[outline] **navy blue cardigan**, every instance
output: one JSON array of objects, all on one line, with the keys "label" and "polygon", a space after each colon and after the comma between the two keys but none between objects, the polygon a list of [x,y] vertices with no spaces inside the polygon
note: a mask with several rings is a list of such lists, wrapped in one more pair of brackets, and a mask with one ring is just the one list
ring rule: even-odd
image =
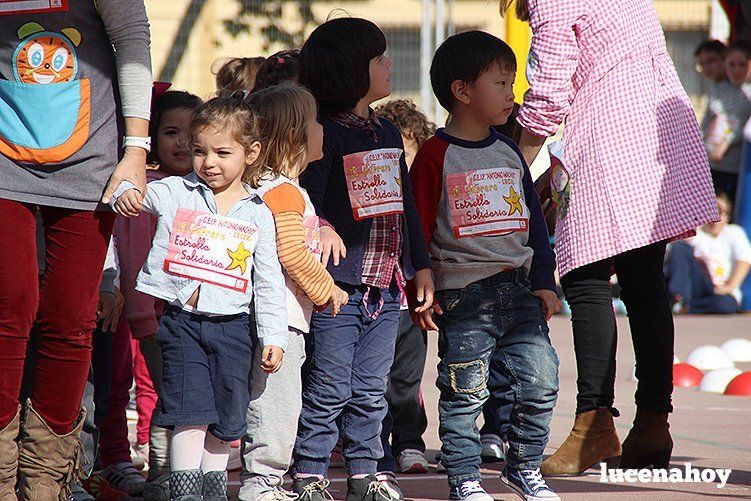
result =
[{"label": "navy blue cardigan", "polygon": [[[309,164],[300,178],[300,184],[307,192],[318,215],[329,222],[343,240],[348,254],[336,267],[330,259],[327,268],[335,281],[357,286],[361,285],[364,254],[369,241],[372,219],[355,220],[349,198],[343,167],[343,157],[349,154],[383,148],[404,148],[400,130],[389,121],[379,117],[382,126],[378,131],[378,139],[361,129],[346,127],[326,117],[320,117],[324,133],[323,158]],[[402,216],[403,240],[401,263],[406,279],[412,279],[416,271],[431,267],[419,217],[413,196],[411,182],[403,155],[400,160],[404,211]]]}]

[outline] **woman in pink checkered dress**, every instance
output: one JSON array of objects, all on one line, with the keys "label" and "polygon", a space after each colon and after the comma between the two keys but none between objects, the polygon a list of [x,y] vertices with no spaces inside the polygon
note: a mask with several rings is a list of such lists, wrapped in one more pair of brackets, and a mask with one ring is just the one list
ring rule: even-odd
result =
[{"label": "woman in pink checkered dress", "polygon": [[[662,270],[667,241],[692,234],[696,227],[718,219],[707,159],[694,113],[666,49],[664,36],[651,0],[517,0],[517,16],[530,22],[533,34],[528,69],[531,88],[517,119],[524,129],[520,144],[526,160],[531,163],[547,137],[553,135],[565,120],[563,165],[554,176],[561,199],[556,227],[556,250],[562,285],[571,308],[578,373],[577,415],[572,433],[554,455],[543,463],[542,470],[546,475],[578,474],[603,460],[620,461],[622,468],[667,467],[673,447],[667,423],[671,406],[674,327]],[[632,429],[622,448],[613,424],[615,371],[616,323],[612,307],[609,280],[613,272],[617,275],[628,312],[637,365],[636,417]]]}]

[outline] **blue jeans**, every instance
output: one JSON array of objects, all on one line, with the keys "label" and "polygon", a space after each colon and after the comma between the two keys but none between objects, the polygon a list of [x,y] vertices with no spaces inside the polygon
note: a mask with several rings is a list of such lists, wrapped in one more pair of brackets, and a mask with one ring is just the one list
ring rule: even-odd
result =
[{"label": "blue jeans", "polygon": [[440,391],[439,410],[439,432],[442,442],[442,460],[447,469],[450,487],[457,486],[466,481],[480,481],[481,444],[476,421],[489,395],[488,387],[489,365],[494,354],[498,350],[502,374],[509,380],[514,393],[514,405],[508,437],[509,442],[508,463],[511,467],[526,469],[538,468],[549,436],[549,426],[558,391],[558,358],[551,344],[539,300],[529,289],[529,283],[520,270],[500,273],[472,284],[461,290],[443,290],[436,294],[445,314],[438,317],[439,335],[439,357],[437,385]]},{"label": "blue jeans", "polygon": [[710,278],[694,256],[691,246],[682,242],[677,242],[671,245],[670,253],[665,266],[670,297],[681,296],[688,308],[688,312],[692,314],[732,314],[738,312],[739,306],[735,298],[731,295],[714,295],[714,287]]},{"label": "blue jeans", "polygon": [[503,440],[508,440],[508,435],[511,425],[511,414],[514,403],[514,390],[508,377],[503,372],[504,356],[502,350],[495,350],[490,362],[488,383],[489,397],[483,406],[482,412],[484,420],[484,424],[480,431],[481,435],[490,434],[497,435]]},{"label": "blue jeans", "polygon": [[[366,301],[364,301],[364,289],[340,285],[351,295],[348,304],[344,306],[335,318],[327,311],[312,314],[308,364],[304,372],[303,402],[294,453],[295,461],[293,473],[325,475],[329,456],[337,441],[340,432],[336,422],[340,420],[343,452],[350,475],[373,474],[377,469],[377,463],[384,453],[381,443],[381,423],[386,414],[386,392],[389,373],[393,360],[395,343],[399,321],[400,295],[397,288],[379,290],[371,288]],[[379,308],[379,299],[384,299],[378,315],[373,315]]]}]

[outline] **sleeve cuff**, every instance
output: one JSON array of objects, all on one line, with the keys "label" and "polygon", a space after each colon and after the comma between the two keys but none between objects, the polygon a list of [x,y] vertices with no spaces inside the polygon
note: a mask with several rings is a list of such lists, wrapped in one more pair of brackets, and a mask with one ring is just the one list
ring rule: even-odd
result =
[{"label": "sleeve cuff", "polygon": [[533,291],[545,289],[553,291],[557,290],[554,277],[554,265],[539,265],[538,263],[530,273],[531,290]]},{"label": "sleeve cuff", "polygon": [[267,335],[259,338],[259,343],[262,349],[268,346],[276,346],[280,348],[286,352],[287,348],[289,335],[288,331],[283,334]]},{"label": "sleeve cuff", "polygon": [[117,188],[114,193],[109,203],[109,205],[114,212],[115,208],[115,204],[119,198],[121,196],[130,189],[134,189],[140,193],[140,190],[131,182],[127,180],[123,180]]}]

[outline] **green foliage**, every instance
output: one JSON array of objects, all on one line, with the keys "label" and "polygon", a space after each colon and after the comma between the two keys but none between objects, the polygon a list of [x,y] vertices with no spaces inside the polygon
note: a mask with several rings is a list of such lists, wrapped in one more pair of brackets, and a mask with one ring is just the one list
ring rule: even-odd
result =
[{"label": "green foliage", "polygon": [[[260,30],[264,39],[263,46],[264,50],[268,50],[273,45],[279,44],[288,47],[300,47],[304,41],[307,26],[317,23],[312,8],[313,0],[236,0],[240,7],[237,17],[222,21],[227,32],[234,37],[251,32],[251,20],[260,19],[264,22]],[[297,19],[295,23],[291,23],[287,20],[282,20],[283,7],[292,3],[297,10]]]}]

